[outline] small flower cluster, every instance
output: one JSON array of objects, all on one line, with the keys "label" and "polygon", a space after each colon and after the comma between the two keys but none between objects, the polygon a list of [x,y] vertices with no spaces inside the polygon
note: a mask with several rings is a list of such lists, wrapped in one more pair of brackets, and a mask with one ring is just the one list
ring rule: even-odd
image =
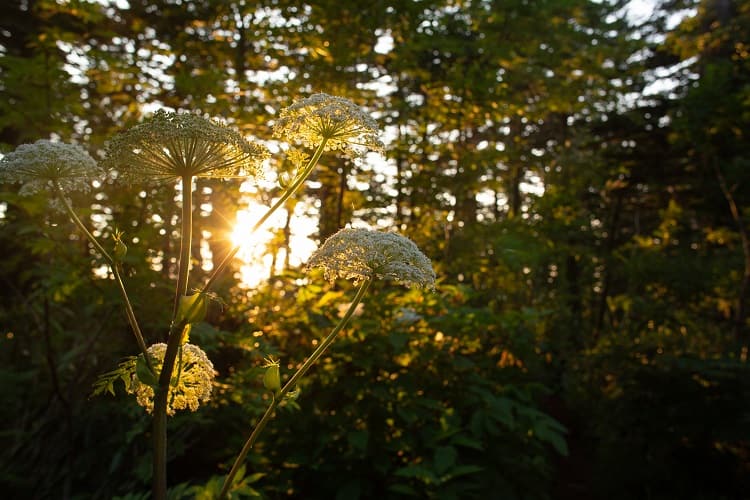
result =
[{"label": "small flower cluster", "polygon": [[19,193],[23,195],[30,195],[59,188],[65,192],[78,191],[87,192],[91,190],[92,182],[102,177],[102,172],[98,167],[96,161],[81,146],[45,140],[39,140],[34,143],[21,145],[15,150],[5,155],[0,162],[0,182],[24,183]]},{"label": "small flower cluster", "polygon": [[247,141],[236,131],[222,124],[191,113],[176,113],[159,110],[147,120],[116,136],[107,144],[105,168],[117,170],[123,177],[134,180],[153,179],[159,181],[170,181],[185,177],[202,177],[225,178],[260,174],[260,162],[268,157],[269,153],[265,146]]},{"label": "small flower cluster", "polygon": [[407,286],[419,286],[425,288],[434,288],[435,276],[430,260],[420,251],[416,244],[406,237],[397,234],[370,230],[345,228],[330,237],[310,258],[306,268],[323,268],[326,279],[333,281],[338,278],[351,279],[358,281],[374,278],[396,281]]},{"label": "small flower cluster", "polygon": [[[201,404],[210,400],[212,389],[212,382],[216,374],[213,365],[205,353],[197,346],[190,344],[184,344],[181,348],[181,362],[179,356],[170,383],[167,407],[167,415],[175,415],[176,410],[189,409],[195,412]],[[152,386],[139,380],[138,376],[134,373],[129,392],[135,394],[138,404],[144,407],[149,414],[153,411],[155,391]],[[160,373],[167,346],[162,342],[149,347],[147,351],[156,372]]]},{"label": "small flower cluster", "polygon": [[319,93],[301,100],[282,110],[274,128],[274,136],[290,141],[298,141],[308,147],[315,148],[325,140],[325,150],[340,150],[352,156],[357,157],[367,150],[382,151],[384,146],[378,137],[378,127],[376,121],[359,107],[346,99]]}]

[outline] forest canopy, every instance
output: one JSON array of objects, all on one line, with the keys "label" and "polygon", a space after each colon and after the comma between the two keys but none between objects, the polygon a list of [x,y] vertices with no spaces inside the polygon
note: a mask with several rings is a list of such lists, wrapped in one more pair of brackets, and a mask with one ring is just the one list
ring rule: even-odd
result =
[{"label": "forest canopy", "polygon": [[[178,413],[168,421],[170,498],[201,497],[216,488],[270,397],[263,380],[269,356],[287,379],[346,312],[355,285],[303,271],[311,252],[345,227],[401,233],[425,253],[436,273],[434,291],[377,281],[340,336],[301,384],[298,399],[278,411],[246,459],[235,498],[677,498],[741,498],[750,486],[750,393],[748,299],[750,292],[750,3],[736,0],[494,0],[270,1],[8,0],[0,4],[0,155],[40,140],[75,144],[100,164],[117,145],[115,137],[147,121],[186,113],[251,143],[264,172],[246,180],[197,176],[188,188],[175,176],[134,188],[117,175],[91,182],[68,199],[96,239],[127,245],[121,268],[147,345],[163,342],[175,313],[174,283],[178,282],[183,193],[192,188],[192,234],[183,250],[192,264],[191,280],[211,279],[216,294],[190,332],[190,343],[200,344],[216,372],[211,399],[195,413]],[[103,376],[139,354],[108,262],[64,212],[50,206],[43,188],[29,196],[15,182],[0,183],[0,389],[3,394],[0,479],[13,498],[149,498],[151,471],[149,416],[115,377],[104,394],[91,396]],[[297,166],[309,162],[314,146],[302,153],[273,134],[287,123],[283,110],[320,94],[344,99],[367,115],[366,135],[321,149],[304,185]],[[248,231],[237,220],[276,201],[281,206],[266,228],[214,283],[212,271]],[[300,190],[278,202],[296,180]]]}]

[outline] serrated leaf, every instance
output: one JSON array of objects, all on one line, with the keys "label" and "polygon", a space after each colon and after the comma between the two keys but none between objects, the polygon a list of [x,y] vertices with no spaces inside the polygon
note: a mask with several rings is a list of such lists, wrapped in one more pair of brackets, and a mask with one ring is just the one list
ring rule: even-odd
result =
[{"label": "serrated leaf", "polygon": [[127,392],[130,387],[131,377],[135,367],[135,357],[130,357],[118,365],[118,368],[100,375],[94,383],[90,397],[108,393],[114,396],[115,394],[114,385],[116,381],[121,380],[124,384]]}]

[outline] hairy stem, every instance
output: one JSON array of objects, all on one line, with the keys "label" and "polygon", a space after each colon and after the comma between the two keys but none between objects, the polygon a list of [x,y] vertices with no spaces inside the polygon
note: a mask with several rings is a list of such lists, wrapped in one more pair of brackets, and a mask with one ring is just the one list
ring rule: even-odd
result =
[{"label": "hairy stem", "polygon": [[364,296],[372,282],[372,279],[366,279],[361,284],[347,311],[330,333],[319,345],[302,365],[272,399],[264,414],[255,426],[251,434],[236,459],[229,473],[225,479],[221,491],[218,496],[220,500],[226,498],[235,476],[266,425],[273,415],[275,410],[288,392],[293,389],[301,378],[308,372],[311,367],[323,354],[332,343],[340,332],[346,325]]},{"label": "hairy stem", "polygon": [[173,314],[173,321],[175,321],[181,297],[187,294],[191,257],[192,235],[192,176],[186,176],[181,179],[182,193],[182,208],[179,264]]},{"label": "hairy stem", "polygon": [[171,378],[179,349],[187,327],[185,319],[177,319],[180,298],[186,295],[188,284],[191,254],[192,228],[192,176],[184,176],[182,180],[182,206],[180,256],[173,317],[168,336],[166,350],[154,397],[153,422],[153,473],[152,496],[154,500],[165,500],[167,493],[167,416],[168,396]]}]

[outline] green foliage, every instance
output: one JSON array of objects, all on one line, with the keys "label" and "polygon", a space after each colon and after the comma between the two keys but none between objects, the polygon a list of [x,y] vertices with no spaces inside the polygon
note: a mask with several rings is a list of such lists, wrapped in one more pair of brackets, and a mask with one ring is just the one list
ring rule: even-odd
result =
[{"label": "green foliage", "polygon": [[660,498],[676,495],[688,498],[740,498],[748,486],[748,474],[746,428],[750,416],[748,370],[746,363],[724,359],[702,359],[691,356],[675,356],[650,350],[648,346],[641,345],[637,347],[618,346],[596,352],[581,360],[578,373],[585,374],[570,381],[582,410],[591,416],[592,426],[585,431],[599,444],[593,473],[596,494],[612,498],[630,498],[648,495]]},{"label": "green foliage", "polygon": [[[507,343],[511,333],[490,327],[503,319],[476,311],[466,315],[472,297],[468,290],[447,287],[439,294],[406,293],[383,287],[372,293],[363,310],[302,387],[298,411],[281,411],[258,445],[255,459],[268,475],[262,480],[263,492],[286,492],[307,498],[354,498],[411,496],[437,498],[482,498],[501,490],[509,498],[544,498],[553,455],[567,453],[564,427],[538,408],[546,389],[522,376],[521,362],[501,348],[488,357],[489,345]],[[295,365],[308,353],[311,339],[322,337],[335,321],[336,304],[348,294],[332,289],[315,290],[317,285],[291,286],[292,274],[252,297],[260,312],[273,303],[284,312],[271,323],[264,315],[262,324],[285,364]],[[347,481],[322,483],[314,478],[328,475],[345,470]],[[235,394],[258,393],[258,374],[253,387],[234,387]]]},{"label": "green foliage", "polygon": [[132,381],[132,377],[138,363],[137,358],[133,356],[120,363],[117,369],[107,372],[99,376],[93,387],[92,397],[106,394],[115,395],[115,383],[121,381],[127,393],[129,391]]},{"label": "green foliage", "polygon": [[[257,498],[262,498],[262,496],[252,485],[265,476],[262,472],[246,476],[244,465],[237,474],[228,494],[228,499]],[[211,478],[205,485],[199,486],[186,487],[184,496],[180,496],[181,492],[176,489],[170,490],[170,497],[179,498],[194,498],[197,500],[212,500],[217,498],[222,486],[224,478],[221,476],[217,476]]]}]

